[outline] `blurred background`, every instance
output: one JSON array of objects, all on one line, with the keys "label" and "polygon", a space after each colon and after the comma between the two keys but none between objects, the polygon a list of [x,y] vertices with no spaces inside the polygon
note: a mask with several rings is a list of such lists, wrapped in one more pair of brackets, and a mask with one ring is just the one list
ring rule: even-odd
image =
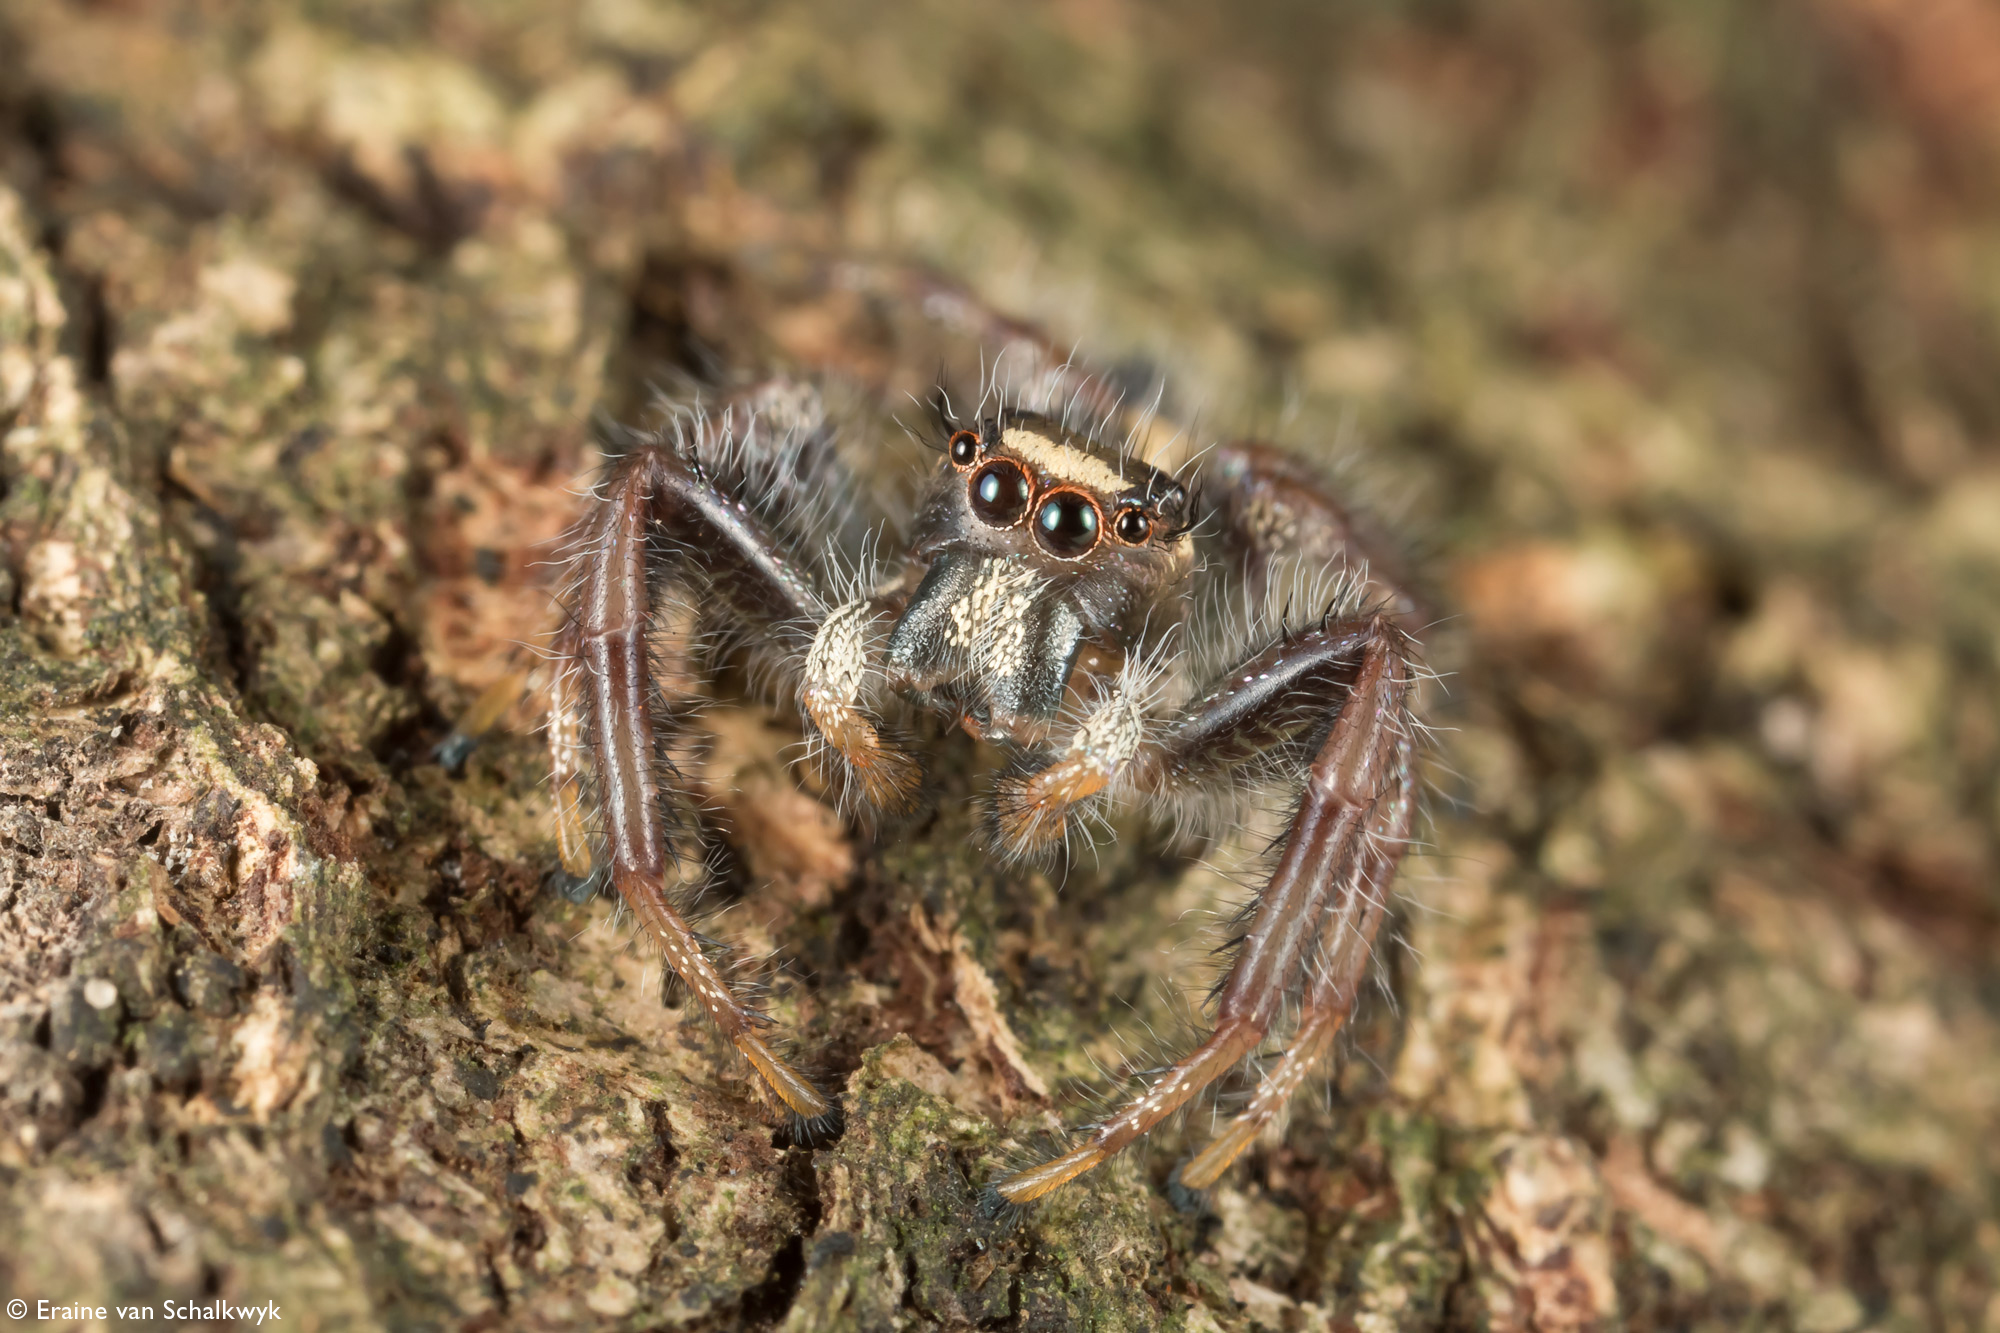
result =
[{"label": "blurred background", "polygon": [[[1051,3],[270,3],[0,0],[0,174],[21,239],[16,313],[38,264],[65,317],[0,325],[0,369],[68,364],[104,458],[161,545],[69,593],[23,553],[65,523],[86,548],[105,505],[56,462],[47,400],[9,389],[7,525],[18,649],[12,706],[75,707],[136,687],[167,629],[89,612],[89,599],[165,559],[190,588],[187,658],[319,775],[276,805],[415,919],[471,910],[423,902],[444,858],[482,857],[525,904],[543,854],[530,742],[459,790],[413,758],[533,626],[535,544],[561,530],[594,405],[629,415],[661,372],[794,366],[846,377],[886,402],[922,390],[939,362],[871,274],[921,268],[1110,367],[1165,376],[1168,408],[1203,439],[1259,433],[1334,466],[1413,558],[1440,609],[1436,846],[1413,870],[1393,993],[1337,1087],[1192,1220],[1159,1202],[1171,1153],[1116,1183],[1115,1242],[1066,1214],[1006,1243],[1013,1284],[991,1309],[960,1230],[879,1325],[826,1294],[857,1253],[817,1247],[834,1232],[918,1254],[890,1199],[829,1184],[700,1280],[648,1258],[598,1313],[640,1325],[681,1309],[692,1326],[1151,1326],[1254,1328],[1520,1327],[2000,1329],[2000,5],[1988,0],[1358,0],[1355,4]],[[1133,998],[1160,915],[1112,883],[1055,933],[1067,989],[1037,990],[1039,944],[965,927],[1034,1059],[1076,1074],[1078,1033]],[[431,1253],[383,1212],[388,1186],[306,1190],[285,1207],[362,1217],[363,1259],[314,1258],[372,1293],[362,1306],[533,1323],[596,1282],[520,1247],[518,1280],[457,1275],[452,1261],[380,1278],[366,1244]],[[827,985],[794,1015],[850,1069],[901,1027]],[[284,923],[240,913],[240,878],[215,890],[214,949],[249,966]],[[16,966],[10,996],[39,1015],[93,947],[72,941]],[[908,867],[866,866],[833,908],[879,936]],[[785,915],[754,928],[829,974],[848,946]],[[14,1153],[17,1182],[87,1179],[45,1142]],[[76,1271],[102,1287],[177,1283],[162,1259]],[[47,874],[55,832],[12,842],[17,883]],[[65,836],[118,862],[139,834],[109,822]],[[221,1273],[281,1244],[190,1240]],[[919,1042],[953,1079],[979,1067],[950,1034]],[[458,926],[469,957],[528,926]],[[457,1221],[471,1253],[511,1223]],[[694,1213],[636,1183],[636,1208]],[[353,1105],[317,1113],[357,1143]],[[70,1226],[43,1194],[21,1217]]]}]

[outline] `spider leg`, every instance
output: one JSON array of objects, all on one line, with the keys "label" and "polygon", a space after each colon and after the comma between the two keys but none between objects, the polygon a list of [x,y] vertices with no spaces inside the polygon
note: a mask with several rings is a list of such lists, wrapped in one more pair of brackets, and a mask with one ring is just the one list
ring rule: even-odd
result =
[{"label": "spider leg", "polygon": [[[1381,803],[1364,865],[1355,890],[1329,912],[1320,943],[1315,974],[1302,1003],[1300,1016],[1284,1056],[1263,1078],[1252,1097],[1221,1134],[1184,1166],[1179,1179],[1188,1189],[1206,1189],[1282,1113],[1303,1082],[1321,1062],[1351,1012],[1363,980],[1400,855],[1410,833],[1414,802],[1404,800]],[[1412,762],[1411,741],[1403,739],[1397,764],[1406,771]]]},{"label": "spider leg", "polygon": [[577,625],[571,621],[560,630],[552,647],[558,665],[551,682],[547,722],[558,851],[563,871],[577,881],[589,880],[596,866],[586,819],[584,788],[587,760],[584,740],[585,722]]},{"label": "spider leg", "polygon": [[[1374,921],[1356,901],[1388,876],[1400,851],[1376,835],[1402,826],[1414,782],[1406,710],[1411,678],[1406,639],[1387,617],[1379,617],[1325,628],[1321,640],[1289,666],[1290,687],[1273,687],[1269,672],[1238,670],[1148,755],[1147,773],[1154,781],[1228,759],[1228,750],[1250,744],[1255,732],[1280,726],[1297,707],[1299,689],[1336,661],[1335,645],[1343,644],[1352,668],[1348,686],[1330,731],[1310,762],[1298,811],[1219,994],[1211,1036],[1068,1153],[1005,1177],[994,1191],[1007,1204],[1026,1204],[1098,1165],[1151,1130],[1261,1045],[1333,914],[1373,928]],[[1287,666],[1281,656],[1268,663],[1274,670]]]},{"label": "spider leg", "polygon": [[914,812],[920,795],[924,770],[913,756],[889,743],[865,708],[864,697],[871,683],[882,678],[887,623],[892,617],[895,604],[891,599],[864,597],[832,609],[820,623],[806,656],[798,693],[801,710],[819,740],[836,756],[847,779],[846,792],[875,814],[897,816]]},{"label": "spider leg", "polygon": [[[581,573],[570,604],[571,621],[558,642],[572,650],[557,680],[576,689],[573,713],[586,721],[611,881],[699,1004],[790,1109],[806,1119],[825,1115],[831,1103],[776,1054],[759,1032],[768,1021],[730,985],[669,896],[667,873],[672,854],[662,829],[663,779],[674,776],[659,754],[647,629],[652,608],[648,561],[659,545],[690,557],[704,580],[706,593],[735,616],[769,626],[771,638],[797,640],[823,616],[824,605],[810,581],[744,507],[708,483],[698,464],[657,443],[630,451],[614,465],[594,514],[586,522],[575,545]],[[574,756],[563,754],[565,722],[560,716],[552,729],[559,764]]]},{"label": "spider leg", "polygon": [[1061,843],[1067,823],[1081,805],[1102,795],[1126,793],[1173,798],[1195,796],[1225,785],[1243,769],[1269,763],[1273,748],[1324,717],[1328,691],[1349,688],[1368,641],[1390,630],[1373,620],[1337,620],[1292,634],[1235,663],[1165,731],[1150,736],[1140,681],[1127,674],[1086,712],[1059,753],[1045,766],[999,780],[994,789],[995,825],[1002,847],[1026,857],[1049,852]]},{"label": "spider leg", "polygon": [[1146,742],[1141,694],[1127,677],[1095,703],[1052,763],[1003,780],[995,787],[995,826],[1001,846],[1024,857],[1044,856],[1059,846],[1071,815],[1085,803],[1117,790],[1197,792],[1202,779],[1227,779],[1232,768],[1266,745],[1293,720],[1274,702],[1314,688],[1311,679],[1329,664],[1352,660],[1354,624],[1340,623],[1298,633],[1282,625],[1291,596],[1378,608],[1404,628],[1428,615],[1420,597],[1409,589],[1397,562],[1352,511],[1335,498],[1316,469],[1283,450],[1255,441],[1236,441],[1218,447],[1208,465],[1206,492],[1222,559],[1212,568],[1246,595],[1252,624],[1282,639],[1225,674],[1220,689],[1196,706],[1196,714],[1164,742]]},{"label": "spider leg", "polygon": [[517,667],[510,670],[483,690],[469,707],[454,720],[452,730],[433,748],[432,755],[439,765],[454,773],[461,768],[480,742],[529,690],[530,671]]}]

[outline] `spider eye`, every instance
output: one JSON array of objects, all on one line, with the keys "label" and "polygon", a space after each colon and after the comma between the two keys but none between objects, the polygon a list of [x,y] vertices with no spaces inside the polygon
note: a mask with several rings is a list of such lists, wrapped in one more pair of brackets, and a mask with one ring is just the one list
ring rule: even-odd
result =
[{"label": "spider eye", "polygon": [[[1025,473],[1015,464],[1004,459],[991,462],[976,474],[971,482],[969,502],[974,513],[984,522],[994,527],[1010,527],[1018,523],[1027,511],[1031,496],[1031,486]],[[954,439],[954,451],[958,442]]]},{"label": "spider eye", "polygon": [[960,430],[951,436],[948,443],[948,451],[951,461],[956,465],[962,467],[971,465],[977,458],[979,450],[979,442],[976,434],[968,430]]},{"label": "spider eye", "polygon": [[1119,514],[1114,524],[1114,531],[1119,540],[1127,544],[1137,545],[1145,542],[1151,533],[1152,522],[1141,510],[1134,508],[1125,508]]},{"label": "spider eye", "polygon": [[1096,506],[1081,494],[1066,492],[1051,496],[1041,505],[1035,520],[1036,535],[1043,549],[1060,558],[1072,559],[1081,557],[1095,546],[1099,533],[1100,520]]}]

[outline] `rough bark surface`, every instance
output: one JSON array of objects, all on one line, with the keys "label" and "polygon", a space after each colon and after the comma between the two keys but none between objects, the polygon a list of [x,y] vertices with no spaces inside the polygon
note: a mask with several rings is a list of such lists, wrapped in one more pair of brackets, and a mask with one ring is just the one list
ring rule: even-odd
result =
[{"label": "rough bark surface", "polygon": [[[1708,6],[1665,0],[1331,6],[820,4],[102,3],[0,0],[0,1295],[61,1304],[277,1303],[289,1328],[903,1329],[2000,1328],[2000,20],[1976,1]],[[1399,940],[1339,1073],[1205,1198],[1168,1185],[1197,1121],[1016,1220],[982,1217],[978,1187],[1191,1024],[1211,921],[1240,890],[1133,825],[1061,883],[987,864],[964,805],[879,848],[858,839],[786,776],[784,725],[749,705],[721,709],[705,780],[741,855],[715,934],[782,960],[772,1007],[845,1100],[839,1137],[800,1145],[696,1017],[661,1003],[656,968],[605,904],[557,896],[538,741],[521,729],[449,776],[427,751],[547,607],[533,569],[591,462],[590,412],[636,413],[650,375],[805,368],[850,396],[863,451],[910,457],[891,415],[970,349],[941,342],[901,273],[922,264],[1142,380],[1157,367],[1200,436],[1258,430],[1349,474],[1416,556],[1444,610],[1431,846],[1405,873]]]}]

